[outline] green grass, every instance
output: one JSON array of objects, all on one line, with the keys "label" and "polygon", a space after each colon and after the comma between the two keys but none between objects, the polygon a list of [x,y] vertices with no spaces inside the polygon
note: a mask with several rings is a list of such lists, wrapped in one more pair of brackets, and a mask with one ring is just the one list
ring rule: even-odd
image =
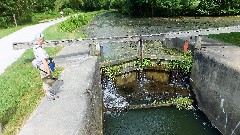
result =
[{"label": "green grass", "polygon": [[23,26],[13,27],[5,29],[0,29],[0,39],[8,35],[9,35],[14,32],[19,30],[24,27],[26,27],[26,25],[21,25]]},{"label": "green grass", "polygon": [[233,32],[231,33],[219,34],[209,35],[208,37],[215,39],[216,39],[223,42],[232,44],[238,46],[240,46],[240,32]]},{"label": "green grass", "polygon": [[59,16],[59,14],[55,12],[52,12],[48,13],[35,13],[33,16],[33,21],[29,23],[22,25],[16,26],[18,27],[13,26],[5,29],[1,28],[3,29],[0,29],[0,39],[13,33],[27,26],[33,25],[41,22],[48,21],[52,19],[58,18]]},{"label": "green grass", "polygon": [[[16,134],[21,127],[23,122],[24,123],[35,108],[44,95],[44,92],[42,88],[42,81],[41,81],[38,69],[34,68],[31,63],[34,57],[32,49],[29,49],[14,63],[9,67],[7,69],[0,77],[0,94],[1,92],[0,101],[0,122],[3,126],[3,134],[9,135]],[[61,50],[61,47],[57,47],[55,48],[46,48],[46,52],[47,51],[51,57],[55,54]],[[63,68],[58,68],[56,72],[59,75]]]},{"label": "green grass", "polygon": [[60,23],[59,22],[58,24],[51,26],[44,30],[43,32],[45,36],[45,39],[48,40],[56,40],[69,39],[73,39],[82,38],[86,36],[84,35],[79,34],[79,32],[62,32],[59,27],[60,27]]}]

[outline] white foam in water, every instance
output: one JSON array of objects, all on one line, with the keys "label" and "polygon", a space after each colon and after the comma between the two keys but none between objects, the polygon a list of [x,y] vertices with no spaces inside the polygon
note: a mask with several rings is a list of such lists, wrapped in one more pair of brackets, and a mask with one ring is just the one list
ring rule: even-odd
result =
[{"label": "white foam in water", "polygon": [[104,106],[107,108],[120,107],[124,107],[129,105],[129,104],[124,97],[123,97],[116,93],[116,90],[113,89],[117,89],[113,86],[115,85],[110,81],[107,83],[107,87],[104,91],[104,98],[103,96],[104,102]]}]

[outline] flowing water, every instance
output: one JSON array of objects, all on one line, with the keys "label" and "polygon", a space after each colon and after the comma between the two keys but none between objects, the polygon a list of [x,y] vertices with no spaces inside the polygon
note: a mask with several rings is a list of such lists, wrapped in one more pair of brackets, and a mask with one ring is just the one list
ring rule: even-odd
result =
[{"label": "flowing water", "polygon": [[187,86],[188,82],[186,82],[186,76],[179,77],[181,81],[178,81],[173,77],[168,74],[164,71],[147,71],[142,73],[136,72],[129,73],[132,74],[124,77],[120,76],[116,77],[115,81],[105,78],[104,77],[102,81],[104,94],[104,105],[105,109],[104,116],[104,134],[107,135],[221,135],[221,133],[216,129],[202,112],[198,108],[195,104],[192,110],[180,110],[175,107],[169,106],[171,107],[148,108],[142,109],[140,108],[132,110],[126,109],[120,109],[123,107],[127,107],[131,105],[135,105],[150,104],[156,100],[161,101],[159,100],[181,97],[189,97],[194,98],[191,93]]}]

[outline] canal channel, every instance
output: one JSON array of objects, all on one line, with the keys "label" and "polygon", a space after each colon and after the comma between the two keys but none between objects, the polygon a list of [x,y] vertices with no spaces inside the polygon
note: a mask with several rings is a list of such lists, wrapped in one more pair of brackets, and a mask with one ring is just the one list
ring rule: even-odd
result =
[{"label": "canal channel", "polygon": [[[217,128],[211,123],[203,112],[199,109],[189,82],[189,75],[179,75],[175,72],[162,70],[152,68],[151,70],[140,69],[116,76],[116,78],[107,77],[102,74],[103,97],[104,107],[104,135],[126,135],[130,134],[153,135],[203,135],[221,135]],[[82,30],[84,34],[90,35],[90,37],[107,37],[116,36],[135,35],[159,33],[164,32],[203,28],[235,25],[239,22],[223,22],[217,23],[209,21],[201,21],[197,20],[187,21],[179,21],[179,18],[175,19],[163,18],[134,18],[128,17],[115,13],[104,13],[96,18],[91,24]],[[134,48],[136,43],[121,43],[121,45],[113,43],[115,45],[109,44],[101,44],[102,47],[103,45],[105,58],[110,60],[114,57],[127,55],[125,54],[118,54],[117,49],[122,48],[129,51],[128,55],[132,55],[130,54],[137,49],[130,49]],[[188,97],[193,100],[193,104],[191,105],[191,109],[180,109],[173,105],[165,106],[160,105],[180,97]],[[157,48],[153,51],[157,53],[161,50],[169,50],[163,47],[161,43],[157,41],[150,44]],[[125,44],[134,44],[130,48],[122,47]],[[153,105],[149,107],[141,107],[141,105]],[[162,107],[153,107],[157,104]],[[129,110],[129,106],[136,106],[132,108]]]}]

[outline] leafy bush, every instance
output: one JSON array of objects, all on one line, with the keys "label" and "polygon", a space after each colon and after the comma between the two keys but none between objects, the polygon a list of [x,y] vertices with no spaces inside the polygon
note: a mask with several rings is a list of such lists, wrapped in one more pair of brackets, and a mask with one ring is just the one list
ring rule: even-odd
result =
[{"label": "leafy bush", "polygon": [[62,31],[67,32],[73,32],[78,28],[79,28],[84,25],[88,23],[87,16],[83,14],[77,14],[72,16],[66,21],[61,23],[60,28]]},{"label": "leafy bush", "polygon": [[91,21],[98,13],[105,12],[103,11],[98,11],[94,12],[82,13],[72,15],[70,18],[63,22],[61,22],[60,27],[61,31],[64,32],[74,32]]},{"label": "leafy bush", "polygon": [[70,8],[64,8],[63,11],[63,15],[66,16],[70,15],[71,14],[75,12]]},{"label": "leafy bush", "polygon": [[12,17],[11,16],[7,16],[5,17],[0,17],[0,22],[1,22],[0,24],[0,28],[7,28],[14,25],[12,24],[14,23]]},{"label": "leafy bush", "polygon": [[118,10],[119,12],[132,15],[143,16],[168,16],[166,17],[173,16],[180,16],[207,15],[235,15],[239,13],[240,3],[240,1],[235,0],[231,0],[229,1],[225,0],[221,2],[214,0],[111,0],[110,7]]},{"label": "leafy bush", "polygon": [[36,22],[43,21],[51,19],[58,18],[59,17],[59,13],[55,11],[47,11],[43,13],[34,13],[33,17],[33,21]]}]

